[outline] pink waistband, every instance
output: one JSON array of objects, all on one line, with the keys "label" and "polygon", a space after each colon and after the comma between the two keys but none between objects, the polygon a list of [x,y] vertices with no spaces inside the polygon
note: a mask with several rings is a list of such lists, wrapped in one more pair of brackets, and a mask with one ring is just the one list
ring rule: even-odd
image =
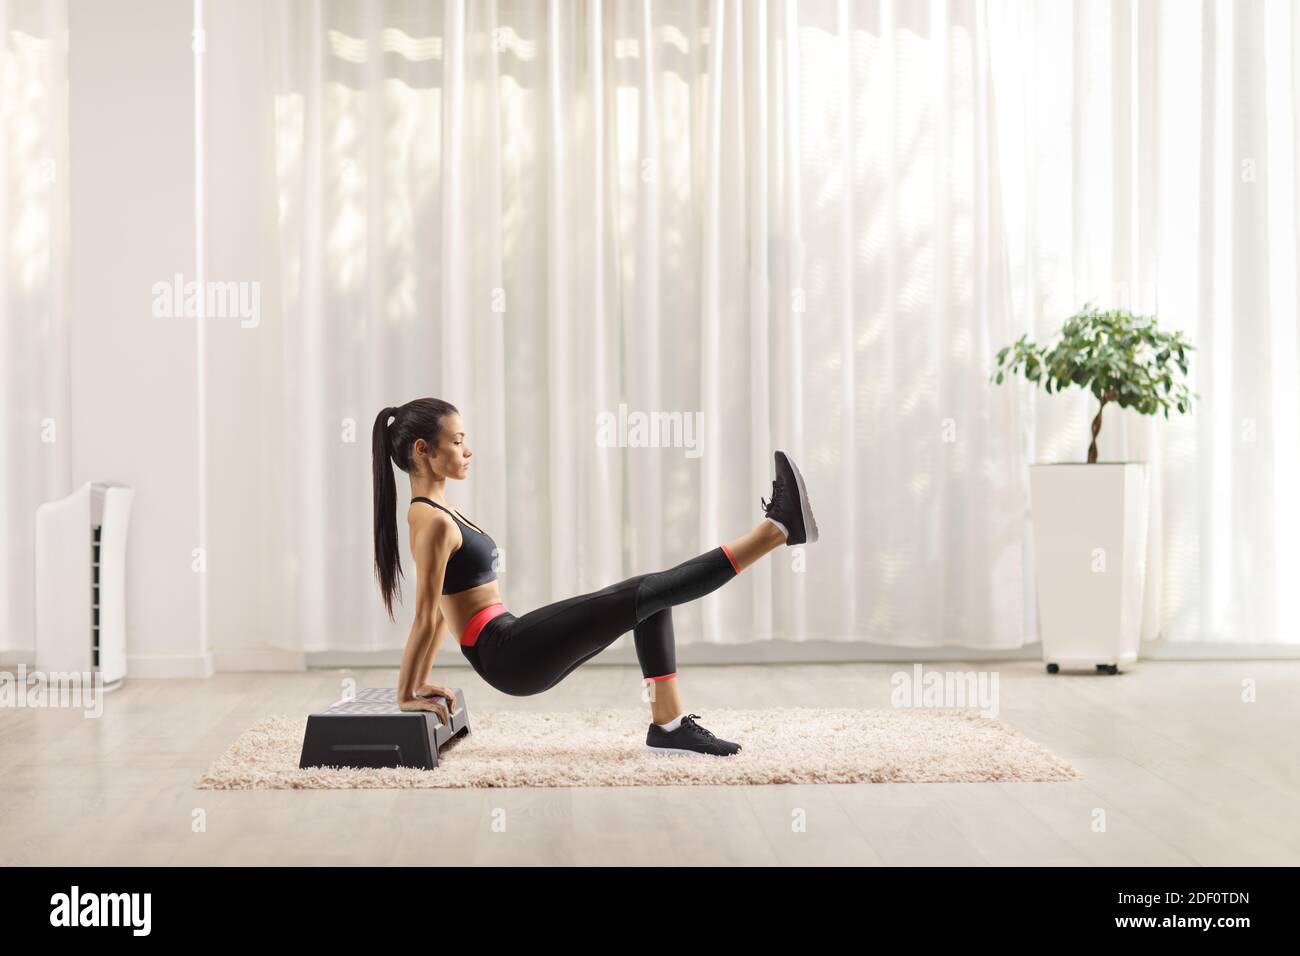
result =
[{"label": "pink waistband", "polygon": [[464,631],[460,637],[460,646],[473,646],[476,642],[480,633],[485,625],[495,617],[508,611],[503,603],[496,603],[488,606],[475,613],[468,622]]}]

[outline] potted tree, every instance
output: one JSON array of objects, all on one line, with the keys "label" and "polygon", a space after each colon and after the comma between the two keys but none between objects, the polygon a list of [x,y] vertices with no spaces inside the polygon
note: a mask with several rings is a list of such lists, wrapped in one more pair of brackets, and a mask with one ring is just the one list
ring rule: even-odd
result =
[{"label": "potted tree", "polygon": [[1135,316],[1123,310],[1100,311],[1089,304],[1064,322],[1059,338],[1049,348],[1026,340],[1026,335],[998,351],[991,379],[998,384],[1017,373],[1051,393],[1075,386],[1090,391],[1099,403],[1092,425],[1086,462],[1038,463],[1030,467],[1036,574],[1043,654],[1049,673],[1056,673],[1062,665],[1086,665],[1114,675],[1121,664],[1137,661],[1144,584],[1149,475],[1146,462],[1098,462],[1097,440],[1107,404],[1149,415],[1189,412],[1194,394],[1187,388],[1188,353],[1194,350],[1180,332],[1161,331],[1154,316]]}]

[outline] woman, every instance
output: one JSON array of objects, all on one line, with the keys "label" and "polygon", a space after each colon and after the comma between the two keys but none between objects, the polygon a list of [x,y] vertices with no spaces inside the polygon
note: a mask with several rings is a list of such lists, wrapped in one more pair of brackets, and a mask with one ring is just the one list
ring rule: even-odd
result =
[{"label": "woman", "polygon": [[401,571],[395,518],[396,490],[392,464],[409,475],[412,499],[407,512],[410,545],[418,579],[415,616],[399,674],[398,700],[401,710],[430,710],[448,723],[447,707],[435,698],[453,699],[452,689],[425,681],[448,628],[459,636],[462,651],[477,673],[492,687],[511,695],[524,696],[545,692],[628,631],[632,631],[644,680],[653,682],[647,748],[656,753],[735,754],[741,746],[718,738],[683,711],[677,687],[671,608],[712,592],[776,547],[817,541],[818,532],[801,476],[784,452],[777,451],[771,502],[760,499],[766,518],[747,534],[665,571],[638,575],[596,591],[552,603],[517,617],[504,608],[497,585],[494,540],[449,506],[445,497],[446,480],[467,478],[472,456],[458,410],[447,402],[427,397],[381,411],[373,427],[375,566],[389,618]]}]

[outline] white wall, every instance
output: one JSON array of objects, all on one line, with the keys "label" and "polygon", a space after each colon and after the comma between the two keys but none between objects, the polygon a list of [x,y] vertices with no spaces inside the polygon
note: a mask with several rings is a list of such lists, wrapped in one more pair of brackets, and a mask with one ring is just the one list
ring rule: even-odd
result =
[{"label": "white wall", "polygon": [[71,0],[69,11],[70,263],[71,487],[93,480],[125,481],[136,489],[128,548],[127,611],[129,671],[132,676],[205,675],[213,668],[200,634],[200,576],[191,569],[192,551],[199,542],[196,329],[192,320],[152,317],[153,284],[178,272],[190,278],[195,268],[193,73],[191,5],[170,0]]}]

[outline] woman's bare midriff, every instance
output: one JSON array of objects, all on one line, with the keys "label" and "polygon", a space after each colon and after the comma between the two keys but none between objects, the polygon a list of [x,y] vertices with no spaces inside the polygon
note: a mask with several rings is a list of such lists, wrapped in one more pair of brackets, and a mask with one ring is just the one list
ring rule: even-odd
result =
[{"label": "woman's bare midriff", "polygon": [[458,640],[475,613],[491,605],[502,603],[497,580],[483,584],[460,592],[442,595],[440,606],[450,632]]}]

